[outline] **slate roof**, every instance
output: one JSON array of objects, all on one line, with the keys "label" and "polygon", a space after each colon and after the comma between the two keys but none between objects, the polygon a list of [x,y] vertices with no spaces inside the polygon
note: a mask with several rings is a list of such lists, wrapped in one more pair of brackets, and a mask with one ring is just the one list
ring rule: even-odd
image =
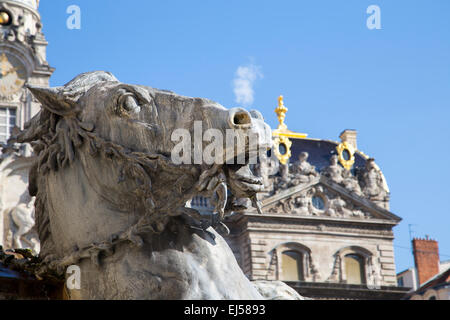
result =
[{"label": "slate roof", "polygon": [[[336,147],[340,144],[334,141],[314,139],[291,139],[292,143],[291,151],[292,153],[291,162],[297,161],[299,156],[301,152],[308,152],[309,155],[308,162],[316,167],[316,170],[321,171],[330,164],[330,160],[333,155],[337,155]],[[364,168],[365,166],[366,160],[360,153],[356,152],[355,155],[355,163],[353,168]]]}]

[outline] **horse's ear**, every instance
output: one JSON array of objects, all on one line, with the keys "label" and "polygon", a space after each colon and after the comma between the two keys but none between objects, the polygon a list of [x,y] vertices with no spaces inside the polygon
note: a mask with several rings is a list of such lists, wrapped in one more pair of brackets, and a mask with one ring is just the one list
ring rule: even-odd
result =
[{"label": "horse's ear", "polygon": [[39,87],[28,85],[26,85],[36,99],[43,105],[41,106],[51,112],[61,116],[65,116],[76,112],[76,105],[74,99],[64,92],[64,87],[47,88],[43,87]]}]

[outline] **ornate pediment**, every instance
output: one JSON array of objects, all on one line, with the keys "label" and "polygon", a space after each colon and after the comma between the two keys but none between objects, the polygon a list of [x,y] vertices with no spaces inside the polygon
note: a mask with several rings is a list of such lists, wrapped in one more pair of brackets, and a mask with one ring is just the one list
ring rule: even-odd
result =
[{"label": "ornate pediment", "polygon": [[284,189],[262,200],[263,207],[263,213],[272,214],[325,217],[352,219],[380,219],[400,221],[400,218],[374,203],[336,183],[324,176],[317,176],[307,182]]},{"label": "ornate pediment", "polygon": [[[313,196],[300,193],[295,201],[297,211],[314,214],[317,210],[310,206],[313,204],[307,204],[307,200],[300,197],[314,198],[314,204],[318,207],[324,206],[327,208],[319,210],[322,214],[324,210],[330,215],[337,215],[336,211],[345,216],[351,215],[364,217],[368,215],[360,209],[361,205],[355,206],[350,204],[350,198],[361,199],[370,206],[381,207],[387,212],[389,209],[389,192],[384,185],[381,171],[375,164],[373,158],[366,161],[365,167],[352,170],[348,170],[341,166],[336,155],[331,156],[329,166],[321,169],[320,171],[308,161],[309,154],[306,152],[302,152],[299,157],[299,161],[289,164],[280,164],[273,170],[274,166],[270,159],[262,157],[257,168],[259,175],[263,177],[264,184],[266,192],[263,196],[267,198],[275,197],[276,198],[293,190],[299,190],[304,188],[312,183],[320,181],[324,184],[332,186],[341,193],[349,195],[341,199],[327,188],[321,187],[325,191],[316,190],[308,191],[317,196]],[[282,205],[291,211],[293,203]]]},{"label": "ornate pediment", "polygon": [[[367,159],[365,167],[352,171],[344,169],[338,162],[338,156],[332,156],[328,167],[323,168],[320,172],[308,162],[308,152],[302,152],[299,157],[299,161],[291,164],[282,165],[277,161],[263,156],[258,164],[254,169],[256,175],[261,176],[265,191],[258,194],[258,199],[262,204],[263,213],[272,214],[319,217],[368,220],[368,219],[387,220],[397,223],[402,219],[388,211],[389,205],[389,192],[384,188],[381,172],[374,163],[373,159]],[[206,205],[207,200],[201,197],[193,200],[191,204],[193,208],[204,211],[212,211],[210,207]],[[252,204],[248,200],[244,203],[240,203],[241,211],[253,212]]]}]

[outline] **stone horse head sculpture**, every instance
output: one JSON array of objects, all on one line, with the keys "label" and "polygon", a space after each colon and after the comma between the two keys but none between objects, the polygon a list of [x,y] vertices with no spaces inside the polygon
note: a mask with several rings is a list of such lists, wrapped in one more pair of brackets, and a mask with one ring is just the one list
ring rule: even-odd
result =
[{"label": "stone horse head sculpture", "polygon": [[[270,130],[258,112],[248,112],[240,108],[228,110],[215,102],[205,99],[184,97],[168,91],[121,83],[112,74],[105,72],[93,72],[80,75],[64,86],[53,88],[29,88],[42,105],[42,109],[27,125],[25,130],[18,138],[20,142],[31,142],[38,159],[30,173],[29,193],[36,198],[36,223],[41,243],[41,256],[47,268],[64,273],[69,265],[79,265],[81,272],[81,288],[77,295],[84,299],[254,299],[262,298],[241,271],[229,247],[223,239],[211,226],[224,229],[221,220],[233,207],[234,198],[249,197],[257,206],[256,193],[263,188],[261,178],[254,176],[246,163],[226,165],[227,161],[210,164],[175,164],[171,159],[171,152],[176,145],[171,136],[175,129],[185,129],[194,136],[195,121],[201,121],[203,133],[212,128],[223,134],[228,130],[236,131],[237,140],[242,139],[242,132],[256,134],[260,149],[270,147]],[[206,194],[215,199],[216,214],[214,219],[202,216],[185,205],[187,201],[197,194]],[[218,155],[224,160],[236,158],[238,150],[224,143],[224,151]],[[252,151],[251,145],[246,142],[244,150],[246,154]]]}]

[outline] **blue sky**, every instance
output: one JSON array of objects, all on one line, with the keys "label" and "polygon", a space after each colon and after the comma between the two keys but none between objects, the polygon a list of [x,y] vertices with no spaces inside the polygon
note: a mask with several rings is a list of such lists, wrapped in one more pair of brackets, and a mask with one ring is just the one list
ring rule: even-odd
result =
[{"label": "blue sky", "polygon": [[[287,124],[291,130],[308,133],[310,137],[337,140],[341,131],[348,128],[358,130],[358,148],[374,158],[385,174],[391,191],[391,211],[404,219],[395,230],[395,252],[398,272],[413,265],[410,247],[408,225],[413,224],[413,235],[422,237],[427,235],[439,241],[442,261],[450,259],[450,210],[447,202],[450,198],[450,21],[450,0],[419,1],[403,0],[390,1],[372,0],[259,1],[211,0],[198,1],[90,0],[42,0],[40,9],[48,42],[48,62],[57,69],[51,80],[51,85],[62,85],[81,72],[96,70],[110,70],[122,81],[171,90],[184,95],[210,98],[228,107],[238,106],[233,88],[238,66],[252,66],[261,73],[252,84],[254,101],[248,107],[259,109],[273,128],[277,125],[275,110],[278,95],[283,94],[288,108]],[[66,8],[73,3],[81,8],[81,30],[68,30]],[[377,4],[381,10],[381,30],[369,30],[366,25],[368,5]]]}]

